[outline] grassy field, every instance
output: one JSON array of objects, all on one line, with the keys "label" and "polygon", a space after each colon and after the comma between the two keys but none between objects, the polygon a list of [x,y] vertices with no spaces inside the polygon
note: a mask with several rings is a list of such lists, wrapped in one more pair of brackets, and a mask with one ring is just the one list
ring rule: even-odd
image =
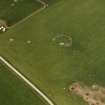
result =
[{"label": "grassy field", "polygon": [[41,3],[40,3],[36,0],[0,0],[0,19],[5,20],[9,26],[10,26],[18,22],[35,11],[43,6],[42,5]]},{"label": "grassy field", "polygon": [[7,67],[4,66],[4,64],[0,63],[0,105],[47,105],[44,103],[45,102],[41,100],[38,95],[36,95],[29,87],[28,88],[26,84],[18,78],[12,73],[10,71]]},{"label": "grassy field", "polygon": [[[54,100],[57,105],[86,105],[86,103],[80,98],[74,95],[69,94],[68,88],[71,83],[75,81],[79,81],[84,83],[88,85],[95,83],[105,86],[105,58],[104,60],[105,54],[105,5],[105,0],[78,0],[80,1],[74,0],[60,0],[54,4],[38,14],[32,17],[23,23],[11,29],[5,34],[0,34],[0,54],[4,56],[23,73],[34,82],[50,97]],[[56,42],[52,41],[52,39],[59,35],[63,35],[61,34],[65,34],[72,37],[72,47],[63,47],[59,46]],[[9,42],[9,38],[14,38],[14,42]],[[27,43],[28,40],[32,40],[30,44]]]}]

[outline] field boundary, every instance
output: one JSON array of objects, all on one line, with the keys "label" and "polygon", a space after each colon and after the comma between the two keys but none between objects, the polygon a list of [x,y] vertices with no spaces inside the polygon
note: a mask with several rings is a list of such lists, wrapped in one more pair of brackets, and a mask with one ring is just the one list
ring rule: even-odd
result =
[{"label": "field boundary", "polygon": [[49,99],[42,91],[29,80],[22,74],[14,67],[7,61],[4,57],[0,56],[0,60],[6,65],[8,66],[6,67],[9,67],[12,71],[13,72],[18,76],[29,86],[43,98],[49,105],[55,105],[52,100]]},{"label": "field boundary", "polygon": [[43,6],[30,14],[30,15],[27,16],[15,24],[7,28],[10,29],[11,29],[22,23],[28,19],[36,14],[41,12],[42,11],[46,8],[48,7],[48,3],[47,5],[44,1],[40,0],[35,0],[38,2],[42,4]]}]

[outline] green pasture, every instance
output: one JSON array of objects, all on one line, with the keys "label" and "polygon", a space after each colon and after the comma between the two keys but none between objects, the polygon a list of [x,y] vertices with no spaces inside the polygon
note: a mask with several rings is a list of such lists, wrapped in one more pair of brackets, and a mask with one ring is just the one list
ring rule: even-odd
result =
[{"label": "green pasture", "polygon": [[34,12],[38,9],[42,7],[42,4],[40,3],[36,0],[0,0],[0,20],[3,20],[7,22],[7,26],[8,25],[10,26],[18,22],[27,16]]},{"label": "green pasture", "polygon": [[[68,89],[71,83],[78,81],[83,83],[89,85],[96,83],[100,85],[105,86],[105,29],[105,1],[103,0],[56,0],[54,4],[41,12],[33,16],[26,21],[9,30],[5,33],[0,35],[0,54],[4,56],[16,67],[25,75],[36,84],[58,105],[88,105],[79,97],[69,93]],[[61,46],[52,39],[57,37],[55,36],[61,36],[63,35],[72,38],[72,46],[64,47],[66,46]],[[10,42],[9,39],[14,38],[14,41]],[[27,41],[31,41],[31,43],[27,43]]]},{"label": "green pasture", "polygon": [[42,101],[40,97],[37,95],[35,95],[37,94],[30,89],[32,88],[30,88],[20,79],[13,73],[2,63],[0,63],[0,105],[45,105],[44,101]]}]

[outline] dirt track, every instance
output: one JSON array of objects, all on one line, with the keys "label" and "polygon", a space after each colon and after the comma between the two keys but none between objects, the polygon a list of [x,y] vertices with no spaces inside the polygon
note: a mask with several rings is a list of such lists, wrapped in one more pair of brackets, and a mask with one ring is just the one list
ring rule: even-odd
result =
[{"label": "dirt track", "polygon": [[52,100],[48,99],[50,98],[45,95],[47,94],[45,94],[36,86],[32,83],[31,82],[30,80],[29,80],[22,74],[14,67],[6,60],[1,56],[0,55],[0,60],[12,70],[10,71],[12,71],[18,76],[26,83],[28,84],[26,85],[29,85],[33,90],[39,94],[39,96],[40,96],[50,105],[54,105],[56,104],[52,102]]}]

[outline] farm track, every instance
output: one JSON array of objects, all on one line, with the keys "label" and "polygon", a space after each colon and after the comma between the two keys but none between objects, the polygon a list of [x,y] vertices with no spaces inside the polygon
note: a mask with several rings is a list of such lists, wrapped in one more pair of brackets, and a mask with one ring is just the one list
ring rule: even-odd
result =
[{"label": "farm track", "polygon": [[[36,92],[40,95],[38,96],[40,96],[50,105],[56,105],[51,101],[53,100],[49,100],[51,99],[45,95],[47,94],[43,94],[45,93],[43,92],[29,80],[22,74],[14,67],[4,58],[1,56],[0,57],[1,62],[2,62],[10,68],[12,72],[13,72],[18,76],[30,87]],[[37,0],[37,2],[41,3],[43,6],[39,9],[34,12],[20,21],[17,23],[7,28],[11,29],[19,25],[34,15],[42,11],[48,7],[48,4],[47,4],[41,0]]]},{"label": "farm track", "polygon": [[29,80],[22,74],[14,67],[4,58],[1,56],[0,57],[1,62],[3,62],[6,66],[10,68],[12,72],[13,72],[18,76],[29,86],[36,92],[40,95],[38,96],[40,96],[50,105],[56,105],[48,98],[50,97],[48,97],[36,86],[32,83],[31,82],[30,80]]},{"label": "farm track", "polygon": [[41,3],[43,6],[39,9],[29,15],[15,24],[7,28],[10,29],[11,29],[17,26],[25,21],[34,15],[41,12],[42,11],[48,7],[48,4],[47,4],[41,0],[37,0],[37,2]]}]

